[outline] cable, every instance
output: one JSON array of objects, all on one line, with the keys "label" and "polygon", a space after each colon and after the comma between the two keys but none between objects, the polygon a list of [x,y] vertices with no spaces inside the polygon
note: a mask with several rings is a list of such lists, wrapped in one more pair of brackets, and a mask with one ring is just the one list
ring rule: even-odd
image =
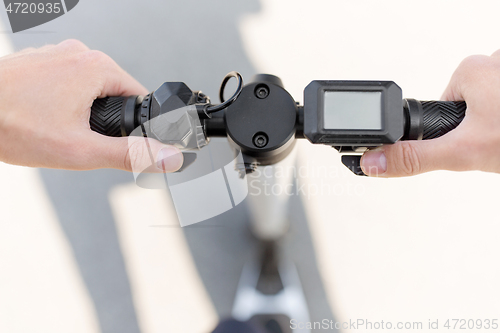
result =
[{"label": "cable", "polygon": [[[241,74],[235,71],[232,71],[225,76],[221,84],[219,92],[219,96],[221,101],[221,104],[209,106],[206,107],[205,112],[207,113],[211,113],[215,112],[220,111],[228,107],[233,103],[234,103],[241,93],[243,85],[243,80]],[[225,101],[224,100],[224,92],[227,82],[232,78],[236,78],[238,82],[237,83],[237,87],[235,92],[232,97]]]}]

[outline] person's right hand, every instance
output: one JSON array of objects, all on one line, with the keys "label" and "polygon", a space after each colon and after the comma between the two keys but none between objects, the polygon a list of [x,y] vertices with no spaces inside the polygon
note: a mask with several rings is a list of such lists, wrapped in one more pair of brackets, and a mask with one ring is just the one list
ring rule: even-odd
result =
[{"label": "person's right hand", "polygon": [[361,166],[364,173],[370,176],[389,177],[409,176],[435,170],[451,170],[455,171],[478,170],[500,173],[500,49],[491,56],[475,55],[464,59],[453,75],[449,84],[442,97],[445,101],[466,101],[467,107],[465,118],[459,126],[442,137],[430,140],[416,141],[401,141],[392,145],[388,145],[366,152],[361,160]]}]

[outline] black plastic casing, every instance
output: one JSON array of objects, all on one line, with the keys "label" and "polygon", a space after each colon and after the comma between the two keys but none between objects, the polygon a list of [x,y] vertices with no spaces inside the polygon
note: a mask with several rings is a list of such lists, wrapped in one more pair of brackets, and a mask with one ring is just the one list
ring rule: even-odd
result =
[{"label": "black plastic casing", "polygon": [[[395,143],[403,137],[405,122],[403,107],[402,90],[397,84],[391,81],[329,81],[317,80],[312,82],[304,89],[304,135],[311,143],[338,146],[367,147]],[[381,92],[381,118],[382,129],[378,130],[366,130],[324,129],[324,101],[325,93],[330,91],[359,92]]]},{"label": "black plastic casing", "polygon": [[[269,165],[274,164],[282,160],[292,151],[295,144],[295,133],[297,113],[297,105],[292,97],[283,87],[280,79],[274,76],[261,74],[256,76],[251,83],[245,85],[238,99],[226,109],[225,116],[226,132],[230,143],[242,152],[246,161],[253,159],[261,165]],[[267,138],[267,143],[261,147],[255,146],[254,137],[260,133]],[[256,92],[259,87],[264,87],[269,93],[264,97],[258,97]]]}]

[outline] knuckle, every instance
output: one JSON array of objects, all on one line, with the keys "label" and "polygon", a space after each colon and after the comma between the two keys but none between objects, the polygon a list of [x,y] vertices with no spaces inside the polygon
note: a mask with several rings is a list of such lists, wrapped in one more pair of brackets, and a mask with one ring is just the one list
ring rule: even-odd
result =
[{"label": "knuckle", "polygon": [[96,50],[91,50],[81,54],[79,57],[80,60],[86,63],[93,65],[99,65],[103,64],[107,62],[109,57],[107,55],[100,51]]},{"label": "knuckle", "polygon": [[406,175],[412,175],[420,173],[422,169],[421,166],[421,162],[419,154],[417,148],[409,142],[400,142],[400,143],[396,152],[396,161],[398,161],[396,164],[397,172]]},{"label": "knuckle", "polygon": [[98,84],[100,87],[103,83],[103,74],[108,66],[109,68],[108,58],[109,57],[100,51],[91,50],[91,51],[82,52],[75,55],[70,59],[71,65],[77,68],[88,77],[99,82]]},{"label": "knuckle", "polygon": [[491,79],[497,80],[498,73],[500,69],[500,62],[496,59],[489,56],[481,55],[473,55],[464,59],[460,64],[456,70],[453,77],[464,94],[464,96],[478,90],[487,89],[489,88]]},{"label": "knuckle", "polygon": [[76,39],[67,39],[59,44],[59,46],[68,48],[70,49],[79,51],[80,50],[88,50],[88,47],[82,42]]},{"label": "knuckle", "polygon": [[460,64],[458,68],[458,72],[459,71],[466,74],[474,74],[488,67],[490,63],[491,59],[490,57],[483,55],[473,55],[464,59]]},{"label": "knuckle", "polygon": [[500,49],[496,50],[494,53],[493,51],[492,57],[499,57],[500,55]]}]

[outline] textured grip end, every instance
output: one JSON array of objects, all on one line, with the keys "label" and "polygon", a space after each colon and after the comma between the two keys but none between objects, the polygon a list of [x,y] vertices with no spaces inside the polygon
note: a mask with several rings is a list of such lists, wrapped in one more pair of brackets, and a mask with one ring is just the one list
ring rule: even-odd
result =
[{"label": "textured grip end", "polygon": [[458,102],[452,101],[448,102],[438,101],[423,101],[421,102],[423,113],[423,140],[437,138],[447,133],[457,127],[464,118],[466,109],[466,102]]},{"label": "textured grip end", "polygon": [[91,109],[90,124],[91,129],[96,132],[107,136],[116,137],[122,137],[121,124],[121,115],[126,97],[108,97],[95,100]]}]

